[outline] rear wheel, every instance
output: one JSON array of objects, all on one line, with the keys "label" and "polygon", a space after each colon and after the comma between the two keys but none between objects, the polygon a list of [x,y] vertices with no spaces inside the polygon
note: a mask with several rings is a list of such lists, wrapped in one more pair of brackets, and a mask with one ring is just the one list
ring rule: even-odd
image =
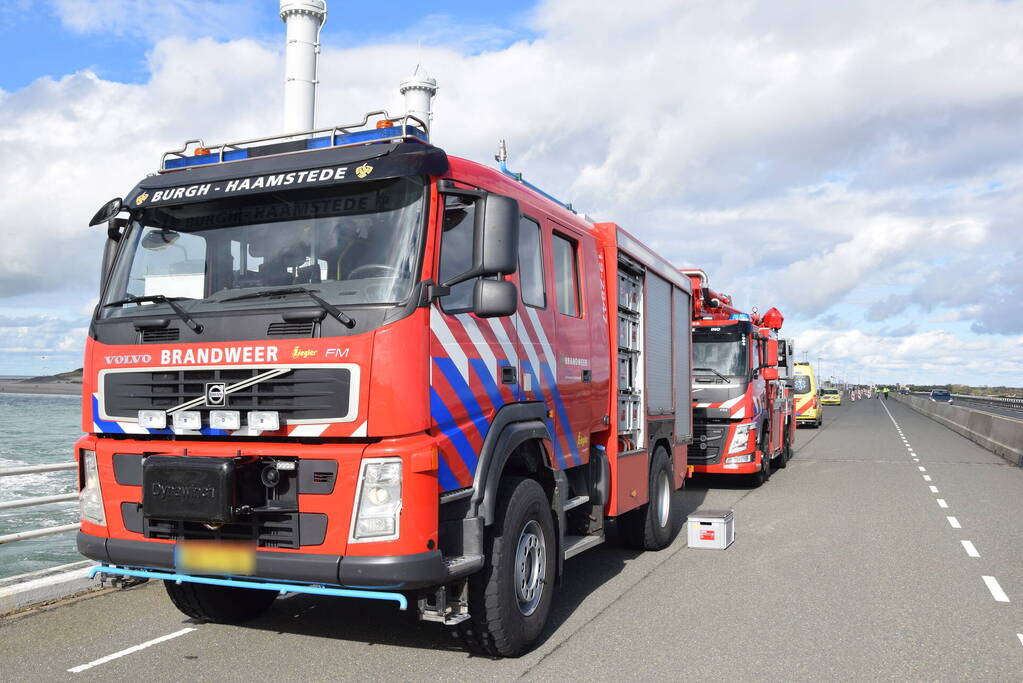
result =
[{"label": "rear wheel", "polygon": [[536,481],[519,477],[510,477],[502,481],[499,491],[496,519],[488,531],[486,561],[483,569],[469,578],[469,611],[472,618],[457,627],[460,636],[469,649],[494,656],[517,657],[529,650],[541,634],[550,610],[555,578],[555,553],[557,548],[549,501],[541,486]]},{"label": "rear wheel", "polygon": [[267,611],[277,596],[277,591],[208,585],[184,582],[164,581],[165,588],[173,604],[184,614],[195,619],[219,623],[238,623],[258,617]]},{"label": "rear wheel", "polygon": [[660,550],[671,543],[673,528],[673,475],[667,454],[663,448],[657,448],[651,461],[648,503],[619,517],[618,523],[619,535],[622,543],[628,547],[646,550]]}]

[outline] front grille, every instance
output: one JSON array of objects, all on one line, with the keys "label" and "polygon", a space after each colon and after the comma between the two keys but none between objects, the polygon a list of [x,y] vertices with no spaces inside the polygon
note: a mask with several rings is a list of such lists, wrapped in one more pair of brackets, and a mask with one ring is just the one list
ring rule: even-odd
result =
[{"label": "front grille", "polygon": [[230,523],[211,529],[203,523],[145,517],[144,524],[144,534],[147,538],[179,540],[256,541],[257,547],[270,548],[300,548],[298,521],[298,515],[294,513],[283,513],[279,514],[263,514],[249,522]]},{"label": "front grille", "polygon": [[697,423],[694,427],[694,439],[688,448],[688,463],[693,464],[715,464],[719,462],[722,449],[724,445],[723,441],[728,432],[728,424],[711,424]]},{"label": "front grille", "polygon": [[[278,411],[283,421],[339,419],[349,414],[351,373],[347,368],[296,368],[283,375],[265,380],[227,395],[226,405],[217,407],[198,406],[190,409],[205,412],[215,409]],[[168,410],[188,401],[204,396],[207,383],[225,383],[227,387],[265,372],[267,368],[220,369],[202,369],[111,372],[103,376],[103,399],[106,414],[114,419],[136,419],[139,410]],[[204,423],[208,423],[208,416],[203,414]]]},{"label": "front grille", "polygon": [[165,328],[146,328],[142,330],[141,339],[143,343],[165,343],[177,341],[180,336],[180,329],[175,327],[169,327]]}]

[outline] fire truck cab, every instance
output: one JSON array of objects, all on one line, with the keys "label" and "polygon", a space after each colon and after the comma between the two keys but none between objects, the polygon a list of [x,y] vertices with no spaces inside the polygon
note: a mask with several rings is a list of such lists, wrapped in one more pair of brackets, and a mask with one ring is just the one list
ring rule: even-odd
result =
[{"label": "fire truck cab", "polygon": [[756,487],[769,480],[772,466],[783,468],[791,457],[795,433],[791,389],[787,378],[779,375],[779,365],[787,372],[791,357],[791,345],[776,335],[784,320],[779,312],[772,308],[762,317],[740,311],[733,306],[731,298],[710,289],[704,271],[687,270],[694,288],[693,349],[693,394],[695,437],[689,451],[689,461],[697,473],[736,474],[748,475]]}]

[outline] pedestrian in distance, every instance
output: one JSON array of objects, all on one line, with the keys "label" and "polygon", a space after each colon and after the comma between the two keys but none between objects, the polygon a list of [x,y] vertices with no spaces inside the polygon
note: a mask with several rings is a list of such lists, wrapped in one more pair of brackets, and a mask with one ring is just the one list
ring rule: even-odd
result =
[{"label": "pedestrian in distance", "polygon": [[890,388],[886,387],[883,390],[883,396],[886,401],[888,399],[889,389]]}]

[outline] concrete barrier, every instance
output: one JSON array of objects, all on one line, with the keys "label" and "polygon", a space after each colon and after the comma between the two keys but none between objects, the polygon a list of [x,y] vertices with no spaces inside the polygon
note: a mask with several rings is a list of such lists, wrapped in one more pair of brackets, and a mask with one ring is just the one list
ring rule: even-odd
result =
[{"label": "concrete barrier", "polygon": [[1023,465],[1023,420],[1018,420],[960,406],[931,401],[927,398],[909,395],[896,395],[892,397],[908,405],[915,410],[986,448],[1016,465]]},{"label": "concrete barrier", "polygon": [[88,575],[96,563],[92,561],[83,561],[26,574],[0,579],[0,615],[4,615],[34,606],[99,589],[100,583],[98,578],[90,579]]}]

